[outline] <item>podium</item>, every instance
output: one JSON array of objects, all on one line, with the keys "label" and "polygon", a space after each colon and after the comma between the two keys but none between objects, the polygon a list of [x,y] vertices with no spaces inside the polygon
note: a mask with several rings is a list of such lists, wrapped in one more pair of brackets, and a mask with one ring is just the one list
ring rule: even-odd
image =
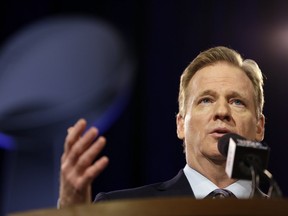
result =
[{"label": "podium", "polygon": [[271,215],[271,216],[288,215],[288,200],[284,199],[221,199],[213,200],[209,199],[201,200],[197,200],[189,197],[172,197],[170,198],[154,198],[126,200],[107,201],[94,204],[84,205],[76,205],[71,207],[60,209],[43,209],[9,214],[9,216],[85,216],[91,216],[89,215],[98,216],[138,216],[180,216],[178,215],[185,216],[211,216],[231,216],[235,215],[239,216],[256,215],[262,216]]}]

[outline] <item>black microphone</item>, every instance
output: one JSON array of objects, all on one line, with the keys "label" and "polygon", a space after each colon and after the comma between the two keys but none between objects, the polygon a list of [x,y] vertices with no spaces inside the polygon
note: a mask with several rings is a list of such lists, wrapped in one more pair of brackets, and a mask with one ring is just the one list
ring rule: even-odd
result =
[{"label": "black microphone", "polygon": [[241,136],[237,134],[233,133],[228,133],[221,137],[218,142],[218,150],[223,156],[227,157],[225,170],[227,174],[230,178],[251,180],[252,175],[251,172],[251,167],[259,172],[263,172],[267,168],[270,151],[270,148],[266,145],[259,142],[252,141],[248,140]]}]

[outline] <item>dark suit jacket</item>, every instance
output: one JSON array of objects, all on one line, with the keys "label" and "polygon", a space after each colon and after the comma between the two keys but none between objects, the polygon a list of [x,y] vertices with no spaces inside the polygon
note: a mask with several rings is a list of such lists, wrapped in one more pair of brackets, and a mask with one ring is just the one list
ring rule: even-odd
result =
[{"label": "dark suit jacket", "polygon": [[94,202],[97,202],[101,200],[124,199],[137,198],[141,198],[150,197],[148,198],[156,197],[179,196],[190,196],[195,197],[193,192],[187,179],[183,171],[184,170],[180,170],[178,174],[173,178],[167,181],[153,184],[147,185],[140,187],[129,189],[119,190],[106,193],[99,193],[95,198]]},{"label": "dark suit jacket", "polygon": [[[157,197],[180,196],[189,196],[195,198],[195,196],[185,175],[183,171],[184,170],[180,170],[178,174],[173,178],[165,182],[163,182],[147,185],[140,187],[129,189],[119,190],[106,193],[100,193],[96,195],[94,202],[106,200],[122,199],[141,198],[149,197],[150,198]],[[255,192],[255,197],[262,198],[267,198],[267,196],[257,189]]]}]

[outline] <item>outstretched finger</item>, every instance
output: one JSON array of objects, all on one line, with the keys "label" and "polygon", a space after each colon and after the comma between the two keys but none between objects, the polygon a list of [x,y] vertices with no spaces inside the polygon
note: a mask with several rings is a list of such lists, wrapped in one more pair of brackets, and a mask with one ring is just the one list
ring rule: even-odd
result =
[{"label": "outstretched finger", "polygon": [[83,176],[83,180],[82,184],[84,185],[88,185],[92,183],[95,178],[100,175],[107,166],[109,164],[109,160],[107,156],[102,156],[101,158],[96,161],[87,169],[86,170]]},{"label": "outstretched finger", "polygon": [[67,155],[67,162],[72,165],[74,166],[75,162],[76,164],[77,162],[81,156],[81,155],[85,154],[86,151],[89,151],[89,149],[93,142],[95,140],[99,133],[97,128],[93,127],[91,127],[83,136],[79,138],[75,144],[71,147],[71,149]]},{"label": "outstretched finger", "polygon": [[80,173],[87,169],[92,164],[96,157],[98,157],[101,151],[102,151],[106,144],[106,139],[103,137],[101,136],[84,152],[83,153],[79,158],[76,165],[75,165],[76,170]]},{"label": "outstretched finger", "polygon": [[87,122],[83,119],[79,119],[75,124],[74,126],[69,128],[68,131],[68,133],[65,140],[64,149],[64,153],[68,153],[69,152],[71,148],[74,144],[82,135],[87,125]]}]

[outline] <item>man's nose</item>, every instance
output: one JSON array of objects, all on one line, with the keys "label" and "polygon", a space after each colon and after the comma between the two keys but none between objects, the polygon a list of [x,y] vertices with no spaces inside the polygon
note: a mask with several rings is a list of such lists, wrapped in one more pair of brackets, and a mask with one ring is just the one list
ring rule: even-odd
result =
[{"label": "man's nose", "polygon": [[219,120],[217,119],[224,121],[230,121],[231,119],[231,109],[228,102],[223,100],[220,100],[215,103],[214,112],[214,120]]}]

